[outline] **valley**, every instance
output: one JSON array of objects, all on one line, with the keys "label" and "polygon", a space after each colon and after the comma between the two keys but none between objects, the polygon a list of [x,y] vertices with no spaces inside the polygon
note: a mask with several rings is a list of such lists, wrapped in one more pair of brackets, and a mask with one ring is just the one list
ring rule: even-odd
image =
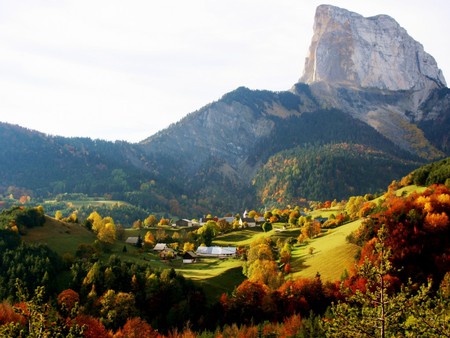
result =
[{"label": "valley", "polygon": [[392,18],[384,14],[368,18],[338,7],[323,4],[317,8],[311,44],[302,77],[288,90],[275,92],[238,87],[138,143],[51,135],[0,121],[0,324],[0,337],[137,337],[166,338],[217,337],[450,337],[450,91],[434,58]]}]

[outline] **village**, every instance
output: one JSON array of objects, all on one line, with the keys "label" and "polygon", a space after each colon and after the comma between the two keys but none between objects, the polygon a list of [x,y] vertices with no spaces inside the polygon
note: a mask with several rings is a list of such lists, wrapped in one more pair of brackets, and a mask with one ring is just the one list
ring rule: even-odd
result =
[{"label": "village", "polygon": [[[283,214],[286,219],[280,216],[283,220],[278,221],[278,218],[270,212],[265,211],[263,216],[254,211],[248,212],[246,209],[241,216],[238,214],[234,216],[229,215],[222,217],[213,217],[210,215],[202,217],[197,220],[181,219],[163,225],[159,225],[155,228],[148,228],[145,237],[151,232],[150,229],[156,233],[161,232],[170,232],[177,237],[179,233],[185,232],[190,235],[195,233],[196,240],[176,240],[172,237],[168,236],[164,237],[151,235],[152,240],[144,239],[141,232],[138,236],[134,235],[126,238],[125,243],[132,246],[137,247],[153,254],[161,260],[168,263],[176,261],[185,264],[190,264],[195,263],[202,259],[219,259],[221,260],[240,257],[243,251],[233,243],[212,243],[212,239],[217,235],[246,229],[250,231],[261,232],[266,232],[273,229],[273,224],[278,224],[274,229],[275,232],[284,232],[288,223],[287,216]],[[329,218],[319,216],[315,216],[313,220],[313,224],[319,224],[319,229]],[[205,240],[203,231],[212,226],[214,234],[210,236],[209,240]],[[300,210],[296,212],[297,216],[307,219],[312,218],[304,212]]]},{"label": "village", "polygon": [[[199,229],[203,226],[212,221],[217,223],[221,222],[225,222],[231,225],[238,222],[240,228],[254,228],[262,225],[267,220],[262,216],[249,217],[249,213],[246,209],[241,217],[232,216],[216,217],[210,217],[204,216],[198,220],[180,219],[171,224],[171,228],[186,228],[194,230]],[[201,245],[195,250],[187,250],[181,254],[182,262],[185,264],[192,264],[202,258],[211,258],[224,259],[237,257],[238,253],[237,247],[233,246],[211,246]],[[172,247],[167,243],[157,242],[152,249],[153,252],[158,255],[161,260],[171,260],[179,257],[179,252]],[[125,243],[129,245],[138,246],[142,245],[142,239],[138,236],[131,236],[126,239]]]}]

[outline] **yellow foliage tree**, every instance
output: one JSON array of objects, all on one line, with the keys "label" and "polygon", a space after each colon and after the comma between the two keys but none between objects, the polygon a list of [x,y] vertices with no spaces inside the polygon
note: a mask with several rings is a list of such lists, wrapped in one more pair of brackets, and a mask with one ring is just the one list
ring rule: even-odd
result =
[{"label": "yellow foliage tree", "polygon": [[156,241],[154,236],[151,231],[147,231],[144,238],[144,245],[147,247],[151,247],[155,245]]},{"label": "yellow foliage tree", "polygon": [[158,222],[158,221],[155,215],[149,215],[144,221],[144,226],[148,227],[155,226]]},{"label": "yellow foliage tree", "polygon": [[102,217],[95,211],[89,215],[87,219],[92,223],[92,232],[93,230],[96,234],[103,225],[102,222]]},{"label": "yellow foliage tree", "polygon": [[189,251],[193,251],[195,247],[195,245],[194,244],[189,242],[185,242],[183,247],[183,251],[185,252]]},{"label": "yellow foliage tree", "polygon": [[97,235],[97,238],[102,242],[110,244],[113,244],[116,238],[116,231],[114,223],[108,223],[100,229]]}]

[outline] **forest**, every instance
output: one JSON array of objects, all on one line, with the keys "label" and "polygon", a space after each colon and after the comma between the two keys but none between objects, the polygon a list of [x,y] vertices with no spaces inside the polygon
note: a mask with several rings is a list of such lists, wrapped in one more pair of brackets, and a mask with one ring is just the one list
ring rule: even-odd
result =
[{"label": "forest", "polygon": [[[48,337],[326,337],[360,336],[365,337],[450,337],[450,220],[450,189],[448,172],[449,164],[447,159],[413,171],[399,182],[393,181],[384,193],[379,195],[354,196],[345,202],[327,201],[309,206],[323,213],[333,205],[341,204],[341,212],[321,224],[305,214],[305,208],[293,205],[268,212],[260,234],[238,249],[244,280],[230,292],[225,292],[216,300],[208,299],[206,290],[173,268],[162,269],[126,260],[110,250],[116,241],[116,227],[112,217],[93,212],[86,218],[66,220],[92,234],[93,243],[80,245],[73,256],[61,256],[44,243],[30,243],[24,240],[33,229],[41,227],[48,218],[42,206],[30,207],[20,206],[4,209],[0,215],[0,297],[4,300],[0,305],[0,332],[2,336],[19,337],[39,336]],[[346,240],[359,248],[352,268],[343,272],[339,280],[323,280],[319,272],[312,278],[293,278],[294,250],[305,242],[321,237],[323,230],[338,228],[355,221],[360,225]],[[184,242],[197,246],[209,240],[217,242],[222,232],[239,237],[239,228],[212,221],[184,236]],[[300,235],[276,240],[269,234],[275,234],[280,222]],[[415,183],[424,185],[407,193],[397,193]],[[146,243],[154,243],[155,237],[143,238],[143,253]]]}]

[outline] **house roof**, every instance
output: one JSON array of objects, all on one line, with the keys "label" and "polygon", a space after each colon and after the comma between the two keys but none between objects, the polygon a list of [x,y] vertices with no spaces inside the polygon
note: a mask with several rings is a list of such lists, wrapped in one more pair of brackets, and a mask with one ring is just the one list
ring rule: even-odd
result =
[{"label": "house roof", "polygon": [[139,239],[139,237],[128,237],[125,242],[128,244],[137,244]]},{"label": "house roof", "polygon": [[235,219],[235,217],[231,217],[233,216],[229,217],[223,217],[219,219],[219,221],[222,220],[224,220],[229,223],[233,223]]},{"label": "house roof", "polygon": [[189,259],[190,258],[197,258],[198,256],[192,251],[188,251],[183,254],[183,258]]},{"label": "house roof", "polygon": [[166,247],[167,249],[167,244],[165,243],[157,243],[153,249],[153,250],[157,251],[161,251],[165,249]]},{"label": "house roof", "polygon": [[196,253],[199,255],[210,255],[214,256],[227,255],[235,255],[236,253],[236,247],[226,247],[212,246],[214,247],[199,246]]},{"label": "house roof", "polygon": [[191,223],[192,221],[188,219],[179,219],[175,222],[177,223],[178,222],[184,222]]}]

